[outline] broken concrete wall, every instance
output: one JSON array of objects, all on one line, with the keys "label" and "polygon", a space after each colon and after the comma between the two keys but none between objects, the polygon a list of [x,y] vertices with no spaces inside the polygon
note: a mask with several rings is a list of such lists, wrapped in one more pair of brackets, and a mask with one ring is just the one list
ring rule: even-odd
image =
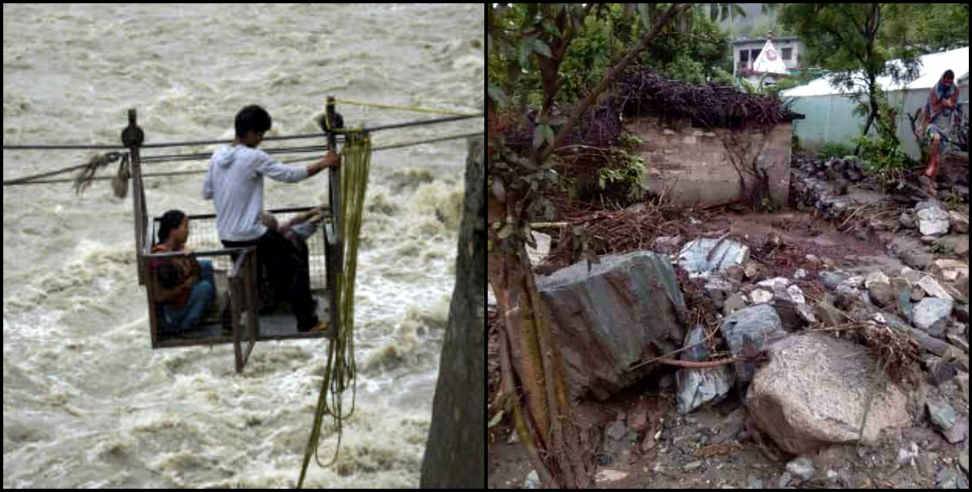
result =
[{"label": "broken concrete wall", "polygon": [[[679,206],[710,206],[734,202],[740,199],[739,177],[718,134],[733,132],[755,144],[747,157],[749,163],[763,138],[767,140],[757,161],[760,168],[767,170],[770,196],[776,205],[783,206],[788,200],[792,125],[788,122],[773,126],[765,138],[759,129],[736,130],[720,129],[710,130],[693,126],[686,120],[665,121],[653,116],[641,116],[624,120],[624,129],[638,137],[643,141],[639,149],[647,168],[645,184],[653,193],[665,193]],[[747,186],[751,186],[752,177],[744,173]]]}]

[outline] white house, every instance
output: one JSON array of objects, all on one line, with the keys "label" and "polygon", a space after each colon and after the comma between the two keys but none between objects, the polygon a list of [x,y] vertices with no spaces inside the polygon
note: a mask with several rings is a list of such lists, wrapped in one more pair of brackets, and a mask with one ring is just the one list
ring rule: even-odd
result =
[{"label": "white house", "polygon": [[[758,84],[761,77],[768,73],[767,80],[775,80],[785,74],[795,75],[800,67],[799,58],[804,46],[797,37],[775,37],[771,36],[749,39],[744,38],[733,41],[733,75],[745,79],[751,83]],[[778,60],[786,71],[783,75],[777,70],[766,70],[762,63],[756,63],[762,55],[762,60],[774,63]],[[769,41],[777,53],[763,53]],[[771,55],[774,59],[768,61],[766,55]]]}]

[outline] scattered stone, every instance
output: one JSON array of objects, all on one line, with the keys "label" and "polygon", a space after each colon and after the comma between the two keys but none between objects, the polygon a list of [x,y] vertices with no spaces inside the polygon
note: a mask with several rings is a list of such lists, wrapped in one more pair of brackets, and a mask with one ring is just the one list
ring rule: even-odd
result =
[{"label": "scattered stone", "polygon": [[[740,357],[748,340],[754,349],[759,350],[769,339],[786,336],[786,332],[782,328],[782,321],[773,307],[767,304],[758,304],[740,310],[724,318],[720,326],[720,331],[728,346],[733,357]],[[735,365],[737,379],[741,382],[751,381],[754,368],[749,364],[738,362]]]},{"label": "scattered stone", "polygon": [[915,326],[921,329],[930,335],[943,338],[945,325],[952,309],[953,301],[944,299],[934,298],[924,298],[918,304],[914,306],[912,320]]},{"label": "scattered stone", "polygon": [[524,482],[523,489],[537,489],[541,488],[540,480],[538,474],[536,470],[532,470],[527,476]]},{"label": "scattered stone", "polygon": [[890,279],[883,273],[879,269],[868,274],[865,278],[864,283],[865,287],[869,289],[873,283],[885,283],[890,284]]},{"label": "scattered stone", "polygon": [[773,298],[773,294],[763,289],[756,289],[749,293],[749,298],[753,304],[761,304],[770,302]]},{"label": "scattered stone", "polygon": [[745,411],[744,407],[736,407],[719,425],[720,429],[718,433],[712,440],[712,444],[719,444],[734,438],[743,428],[745,420]]},{"label": "scattered stone", "polygon": [[606,469],[601,469],[595,476],[595,482],[610,482],[617,481],[623,479],[627,477],[628,473],[620,470]]},{"label": "scattered stone", "polygon": [[959,465],[968,475],[969,471],[969,459],[968,450],[963,450],[959,457]]},{"label": "scattered stone", "polygon": [[786,464],[786,470],[789,472],[805,481],[812,478],[815,470],[812,462],[807,456],[801,456],[792,460]]},{"label": "scattered stone", "polygon": [[959,488],[958,479],[957,475],[951,467],[945,467],[936,475],[936,487],[943,489],[950,489]]},{"label": "scattered stone", "polygon": [[861,296],[861,291],[857,288],[849,284],[846,282],[839,285],[836,290],[836,302],[838,306],[844,309],[849,309]]},{"label": "scattered stone", "polygon": [[757,282],[757,286],[764,287],[773,290],[779,288],[784,288],[789,284],[789,280],[783,277],[777,277],[769,279]]},{"label": "scattered stone", "polygon": [[906,266],[902,268],[900,274],[905,279],[909,282],[909,285],[913,285],[917,283],[923,275],[922,272],[913,269]]},{"label": "scattered stone", "polygon": [[912,229],[916,227],[914,216],[908,211],[903,211],[897,220],[902,227]]},{"label": "scattered stone", "polygon": [[763,484],[762,480],[754,476],[750,475],[747,482],[747,488],[752,489],[763,489]]},{"label": "scattered stone", "polygon": [[[871,356],[857,344],[820,333],[808,333],[788,336],[766,346],[770,356],[769,361],[756,370],[747,395],[749,413],[758,427],[772,438],[785,451],[792,454],[805,454],[831,443],[856,442],[864,408],[865,396],[871,386],[868,381],[872,361],[868,360]],[[892,382],[872,399],[863,438],[866,444],[875,442],[881,430],[887,427],[903,426],[910,423],[906,395]]]},{"label": "scattered stone", "polygon": [[966,439],[968,432],[968,419],[963,417],[956,420],[955,424],[949,429],[942,431],[942,433],[946,440],[951,444],[955,444],[963,441]]},{"label": "scattered stone", "polygon": [[666,251],[673,251],[677,249],[682,242],[682,238],[679,234],[675,236],[662,236],[656,237],[654,243],[655,247],[663,249]]},{"label": "scattered stone", "polygon": [[920,240],[923,244],[930,245],[934,244],[937,240],[938,238],[934,236],[921,236]]},{"label": "scattered stone", "polygon": [[909,248],[900,252],[899,255],[904,263],[911,267],[922,270],[934,259],[933,255],[917,248]]},{"label": "scattered stone", "polygon": [[890,283],[892,288],[895,292],[899,292],[903,290],[910,290],[912,284],[906,279],[902,277],[892,277]]},{"label": "scattered stone", "polygon": [[712,271],[725,272],[728,267],[734,265],[741,265],[749,259],[749,247],[728,239],[699,238],[688,243],[682,248],[677,261],[689,274],[690,278],[705,277]]},{"label": "scattered stone", "polygon": [[795,271],[794,275],[794,279],[801,279],[807,276],[807,272],[803,269],[801,268]]},{"label": "scattered stone", "polygon": [[518,433],[514,430],[512,431],[511,431],[510,435],[507,441],[508,444],[514,444],[518,442],[519,442]]},{"label": "scattered stone", "polygon": [[552,239],[550,235],[535,231],[532,231],[533,238],[536,245],[536,249],[528,245],[527,244],[526,249],[530,261],[533,266],[538,265],[546,258],[550,251]]},{"label": "scattered stone", "polygon": [[694,461],[684,465],[683,468],[684,471],[690,471],[694,470],[698,468],[702,465],[702,461]]},{"label": "scattered stone", "polygon": [[751,280],[757,277],[761,271],[759,264],[755,262],[747,262],[744,267],[744,274],[747,279]]},{"label": "scattered stone", "polygon": [[789,297],[789,299],[798,304],[805,304],[805,298],[801,289],[796,285],[791,285],[786,288],[786,292]]},{"label": "scattered stone", "polygon": [[813,309],[808,305],[804,303],[796,304],[796,311],[799,316],[807,323],[816,323],[816,319],[813,314]]},{"label": "scattered stone", "polygon": [[[732,375],[727,364],[716,367],[700,369],[682,368],[676,371],[675,377],[677,386],[677,409],[680,415],[684,415],[706,404],[719,401],[727,395],[732,384]],[[687,334],[684,345],[693,347],[682,352],[681,360],[701,361],[708,357],[708,351],[703,342],[705,338],[705,331],[703,325],[697,325]]]},{"label": "scattered stone", "polygon": [[937,426],[941,430],[946,430],[952,428],[955,424],[955,419],[956,417],[954,408],[946,403],[934,403],[931,401],[926,401],[926,406],[928,410],[931,422]]},{"label": "scattered stone", "polygon": [[709,278],[704,286],[705,291],[712,300],[717,308],[721,308],[725,299],[732,293],[734,289],[732,284],[727,280],[714,276]]},{"label": "scattered stone", "polygon": [[949,228],[949,215],[937,200],[933,203],[927,202],[922,202],[915,206],[919,231],[924,235],[939,235],[947,233]]},{"label": "scattered stone", "polygon": [[953,232],[960,233],[968,233],[969,229],[969,216],[961,214],[955,211],[949,211],[948,213],[951,226]]},{"label": "scattered stone", "polygon": [[967,279],[969,276],[969,268],[967,263],[951,259],[939,259],[934,261],[930,267],[931,272],[942,276],[945,280],[954,281],[963,277]]},{"label": "scattered stone", "polygon": [[807,254],[804,258],[810,262],[819,263],[820,261],[819,257],[815,255],[811,254]]},{"label": "scattered stone", "polygon": [[963,338],[955,334],[951,333],[947,333],[946,338],[949,342],[963,350],[968,355],[969,349],[967,340],[963,340]]},{"label": "scattered stone", "polygon": [[899,449],[898,454],[897,460],[897,464],[904,466],[907,465],[916,466],[915,458],[919,456],[919,452],[918,447],[916,443],[912,441],[910,444],[910,449],[904,448]]},{"label": "scattered stone", "polygon": [[913,306],[911,302],[911,294],[910,290],[900,290],[897,299],[897,305],[899,313],[906,319],[911,319],[913,315]]},{"label": "scattered stone", "polygon": [[958,320],[964,323],[969,323],[969,304],[965,303],[954,305],[953,312]]},{"label": "scattered stone", "polygon": [[964,256],[969,250],[969,237],[966,233],[962,235],[950,235],[939,238],[935,243],[937,245],[945,251],[950,251],[960,256]]},{"label": "scattered stone", "polygon": [[[685,331],[680,321],[687,313],[684,298],[670,261],[666,255],[640,251],[600,256],[600,263],[592,264],[590,272],[586,261],[581,261],[546,276],[537,276],[537,285],[542,301],[549,310],[552,330],[561,342],[562,355],[565,361],[565,377],[570,397],[576,398],[590,391],[596,399],[603,400],[632,383],[655,371],[651,366],[630,370],[631,365],[642,359],[641,347],[652,342],[665,352],[674,350],[682,345]],[[588,357],[592,353],[599,353],[598,357]]]},{"label": "scattered stone", "polygon": [[919,280],[918,285],[920,287],[928,294],[941,299],[954,300],[954,299],[933,277],[925,275]]},{"label": "scattered stone", "polygon": [[883,282],[873,282],[869,288],[869,294],[872,301],[881,308],[894,304],[895,300],[895,296],[890,284]]},{"label": "scattered stone", "polygon": [[814,313],[825,326],[833,326],[843,322],[845,318],[841,315],[841,311],[828,302],[821,300],[814,306]]},{"label": "scattered stone", "polygon": [[834,272],[826,271],[820,271],[818,275],[824,284],[825,287],[830,290],[834,290],[843,282],[849,277],[843,274]]},{"label": "scattered stone", "polygon": [[783,488],[787,486],[791,480],[792,476],[790,472],[784,472],[781,476],[778,482],[778,484],[779,488]]},{"label": "scattered stone", "polygon": [[723,305],[723,312],[726,316],[747,306],[744,298],[742,294],[738,293],[734,293],[726,299]]},{"label": "scattered stone", "polygon": [[910,294],[910,298],[912,302],[917,302],[921,300],[925,297],[925,290],[918,286],[916,284],[912,289]]},{"label": "scattered stone", "polygon": [[735,282],[742,282],[744,278],[744,270],[741,266],[733,265],[727,268],[726,273],[727,278]]}]

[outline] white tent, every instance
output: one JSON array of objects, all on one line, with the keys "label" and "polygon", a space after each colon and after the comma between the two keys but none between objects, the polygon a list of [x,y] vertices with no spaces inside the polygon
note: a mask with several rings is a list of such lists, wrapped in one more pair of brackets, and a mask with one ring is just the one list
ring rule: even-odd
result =
[{"label": "white tent", "polygon": [[776,73],[786,75],[787,71],[779,51],[775,48],[768,38],[765,44],[756,60],[754,61],[753,68],[754,72],[771,73]]},{"label": "white tent", "polygon": [[[851,139],[860,135],[866,118],[853,115],[855,104],[843,89],[832,84],[827,75],[809,83],[782,92],[781,96],[794,98],[793,110],[806,116],[803,120],[794,120],[794,132],[804,147],[813,148],[832,141],[851,145]],[[915,80],[904,84],[895,84],[890,76],[878,77],[877,82],[888,94],[889,102],[899,109],[897,134],[905,151],[915,159],[920,155],[907,115],[926,103],[929,90],[936,84],[945,70],[952,69],[959,92],[959,102],[968,100],[969,47],[925,55],[920,58],[919,75]],[[897,59],[889,63],[901,64]],[[967,105],[962,109],[968,111]]]}]

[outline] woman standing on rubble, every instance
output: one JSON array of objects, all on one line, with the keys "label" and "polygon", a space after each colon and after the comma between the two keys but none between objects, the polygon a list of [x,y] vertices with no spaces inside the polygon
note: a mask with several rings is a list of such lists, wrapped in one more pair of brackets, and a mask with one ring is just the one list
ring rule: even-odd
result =
[{"label": "woman standing on rubble", "polygon": [[929,155],[927,168],[919,179],[932,195],[936,194],[934,180],[937,174],[941,158],[947,145],[941,140],[947,139],[946,131],[957,103],[958,92],[954,84],[954,73],[950,69],[945,71],[939,81],[930,90],[927,103],[924,108],[922,124],[924,128],[924,135],[931,140],[931,150]]}]

